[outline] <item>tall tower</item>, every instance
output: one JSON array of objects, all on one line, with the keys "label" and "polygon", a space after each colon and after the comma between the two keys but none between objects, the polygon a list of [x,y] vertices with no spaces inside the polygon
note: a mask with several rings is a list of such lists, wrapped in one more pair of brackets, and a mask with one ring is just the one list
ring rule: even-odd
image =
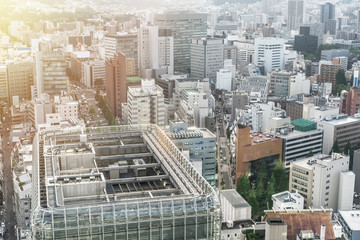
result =
[{"label": "tall tower", "polygon": [[109,59],[108,57],[106,60],[106,99],[111,109],[114,116],[121,117],[121,111],[122,113],[121,105],[126,102],[126,94],[127,90],[126,85],[126,56],[121,53],[114,53],[114,57]]},{"label": "tall tower", "polygon": [[178,72],[185,73],[190,73],[190,47],[192,39],[203,38],[207,36],[207,14],[198,13],[178,12],[167,12],[169,13],[155,15],[154,24],[158,26],[160,30],[166,30],[170,31],[174,39],[174,70]]},{"label": "tall tower", "polygon": [[330,3],[326,3],[326,4],[321,5],[320,18],[321,23],[323,23],[325,24],[324,33],[330,32],[330,34],[335,34],[336,29],[335,10],[335,5],[334,5]]},{"label": "tall tower", "polygon": [[305,5],[304,0],[289,0],[288,3],[288,23],[287,21],[288,29],[290,30],[294,30],[299,28],[299,25],[303,23],[304,21],[304,10],[305,8],[304,3]]}]

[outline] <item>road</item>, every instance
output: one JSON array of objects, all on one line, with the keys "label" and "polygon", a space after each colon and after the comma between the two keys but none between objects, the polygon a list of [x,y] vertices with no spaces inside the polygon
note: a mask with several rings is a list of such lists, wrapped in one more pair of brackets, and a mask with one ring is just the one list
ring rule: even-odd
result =
[{"label": "road", "polygon": [[[3,129],[2,133],[3,139],[3,174],[4,178],[3,185],[5,204],[5,226],[6,228],[5,239],[12,239],[10,240],[16,239],[15,232],[15,227],[16,223],[14,209],[13,210],[14,204],[13,200],[14,192],[12,174],[11,164],[11,160],[10,156],[12,148],[12,144],[9,145],[6,143],[11,142],[9,134],[10,132],[6,129],[11,127],[10,123],[10,119],[5,119],[5,122],[3,122]],[[6,116],[8,114],[3,114]]]},{"label": "road", "polygon": [[217,141],[218,149],[217,147],[218,155],[217,153],[218,173],[218,177],[219,189],[229,189],[233,188],[233,182],[231,178],[230,156],[229,144],[226,133],[226,127],[224,119],[224,114],[221,101],[216,101],[216,109],[219,111],[216,115],[217,120],[216,123],[216,133]]},{"label": "road", "polygon": [[[98,126],[99,124],[104,125],[108,125],[108,124],[102,113],[101,109],[99,109],[96,103],[95,96],[96,91],[92,89],[88,89],[80,87],[79,88],[75,87],[72,87],[72,93],[76,95],[80,103],[79,112],[79,117],[84,116],[87,124],[89,126]],[[89,113],[91,106],[95,111],[94,115]]]}]

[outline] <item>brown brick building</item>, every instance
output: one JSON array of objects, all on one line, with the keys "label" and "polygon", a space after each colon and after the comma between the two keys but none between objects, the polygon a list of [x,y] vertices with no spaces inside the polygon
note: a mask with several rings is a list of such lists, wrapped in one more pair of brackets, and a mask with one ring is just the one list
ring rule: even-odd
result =
[{"label": "brown brick building", "polygon": [[360,88],[356,87],[354,87],[350,89],[350,90],[346,95],[346,102],[342,101],[341,102],[340,109],[343,111],[341,112],[348,114],[346,115],[352,116],[359,112],[360,108]]},{"label": "brown brick building", "polygon": [[332,89],[335,89],[336,81],[336,73],[341,69],[341,65],[339,64],[321,64],[320,68],[319,81],[321,83],[327,82],[331,82],[332,84]]},{"label": "brown brick building", "polygon": [[261,133],[253,134],[250,133],[250,127],[238,124],[236,129],[237,133],[237,137],[235,146],[236,166],[236,182],[241,178],[243,174],[247,174],[250,178],[254,178],[259,167],[261,162],[265,160],[268,169],[270,173],[275,166],[282,158],[282,139],[268,135],[260,134]]}]

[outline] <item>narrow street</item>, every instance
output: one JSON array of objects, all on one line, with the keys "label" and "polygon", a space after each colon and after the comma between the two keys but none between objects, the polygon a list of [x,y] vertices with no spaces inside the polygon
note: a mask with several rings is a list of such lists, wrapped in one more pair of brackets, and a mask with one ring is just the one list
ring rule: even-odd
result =
[{"label": "narrow street", "polygon": [[[14,205],[13,199],[14,191],[12,176],[11,162],[10,158],[12,147],[8,130],[6,129],[11,127],[9,121],[11,120],[7,118],[5,113],[6,118],[3,122],[3,130],[2,134],[3,138],[3,174],[4,178],[3,185],[5,204],[5,224],[6,230],[4,239],[9,239],[11,240],[16,239],[15,232],[15,227],[16,223],[14,211],[13,207]],[[9,145],[7,144],[9,141]]]}]

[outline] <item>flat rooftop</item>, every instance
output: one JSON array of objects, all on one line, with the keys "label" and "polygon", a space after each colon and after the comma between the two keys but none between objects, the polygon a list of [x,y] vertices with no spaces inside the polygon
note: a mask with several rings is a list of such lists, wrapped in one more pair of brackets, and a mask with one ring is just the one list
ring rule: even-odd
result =
[{"label": "flat rooftop", "polygon": [[360,231],[360,210],[356,210],[342,211],[340,209],[339,213],[345,221],[347,225],[348,225],[351,230]]},{"label": "flat rooftop", "polygon": [[189,175],[194,173],[188,173],[176,157],[172,157],[157,134],[152,131],[136,130],[112,131],[110,127],[89,129],[81,133],[77,132],[51,135],[45,135],[39,147],[39,154],[44,156],[39,158],[40,172],[42,164],[45,173],[42,181],[40,173],[40,203],[43,208],[54,208],[62,206],[94,205],[103,203],[145,199],[172,198],[188,196],[195,196],[211,192],[211,186],[201,186]]},{"label": "flat rooftop", "polygon": [[350,117],[346,115],[341,115],[337,116],[333,116],[332,119],[326,119],[319,122],[321,123],[333,125],[340,125],[352,123],[356,123],[360,122],[360,118],[354,117]]},{"label": "flat rooftop", "polygon": [[315,156],[299,160],[294,162],[294,164],[301,167],[306,168],[310,170],[313,169],[314,165],[316,165],[320,167],[327,167],[328,163],[345,158],[346,156],[343,155],[338,153],[333,153],[332,155],[320,154],[315,155]]},{"label": "flat rooftop", "polygon": [[273,135],[265,133],[264,134],[262,133],[254,133],[250,134],[251,139],[252,137],[252,141],[251,145],[255,145],[260,144],[265,142],[278,140],[278,138],[273,136]]}]

